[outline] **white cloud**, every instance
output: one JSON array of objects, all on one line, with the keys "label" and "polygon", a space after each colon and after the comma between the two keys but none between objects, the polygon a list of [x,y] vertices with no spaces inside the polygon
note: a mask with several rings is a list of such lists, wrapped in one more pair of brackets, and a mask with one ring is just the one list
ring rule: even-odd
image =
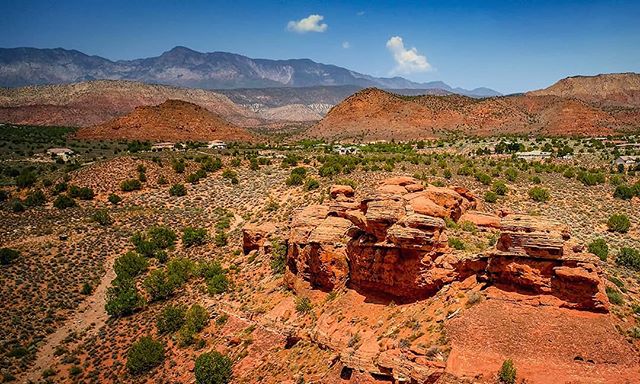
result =
[{"label": "white cloud", "polygon": [[342,48],[347,49],[349,49],[351,46],[349,42],[348,41],[344,41],[342,44]]},{"label": "white cloud", "polygon": [[316,32],[323,32],[327,30],[328,26],[326,23],[321,23],[325,16],[313,14],[305,18],[301,19],[297,21],[289,21],[287,25],[287,30],[299,33]]},{"label": "white cloud", "polygon": [[395,68],[390,72],[393,74],[409,74],[419,72],[424,72],[432,70],[432,66],[427,60],[426,56],[419,54],[417,49],[414,46],[406,50],[402,37],[398,36],[394,36],[389,39],[386,44],[387,49],[391,52],[396,63]]},{"label": "white cloud", "polygon": [[365,15],[365,11],[358,11],[356,14],[357,16],[361,16]]}]

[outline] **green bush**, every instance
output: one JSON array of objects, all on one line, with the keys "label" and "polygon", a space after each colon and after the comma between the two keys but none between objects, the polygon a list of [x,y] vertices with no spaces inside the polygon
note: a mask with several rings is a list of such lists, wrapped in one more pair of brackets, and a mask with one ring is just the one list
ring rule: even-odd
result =
[{"label": "green bush", "polygon": [[636,271],[640,271],[640,252],[636,249],[628,247],[624,247],[620,249],[620,250],[616,258],[616,262],[617,264],[631,269]]},{"label": "green bush", "polygon": [[575,176],[575,170],[574,172],[573,168],[568,168],[564,171],[563,176],[566,178],[574,178]]},{"label": "green bush", "polygon": [[594,254],[599,257],[602,261],[606,261],[608,256],[609,249],[607,244],[604,239],[599,238],[594,240],[588,244],[588,251]]},{"label": "green bush", "polygon": [[6,190],[0,189],[0,203],[9,200],[10,196],[11,196],[10,192]]},{"label": "green bush", "polygon": [[186,167],[184,160],[184,159],[180,158],[182,159],[173,159],[172,162],[172,167],[176,173],[183,173]]},{"label": "green bush", "polygon": [[195,361],[195,367],[194,371],[197,384],[226,384],[230,382],[232,377],[232,360],[216,351],[201,354]]},{"label": "green bush", "polygon": [[20,252],[16,250],[8,248],[0,248],[0,265],[8,265],[12,262],[20,257]]},{"label": "green bush", "polygon": [[182,184],[178,183],[179,184],[174,184],[169,190],[169,192],[170,196],[174,196],[178,197],[185,196],[187,193],[186,187]]},{"label": "green bush", "polygon": [[304,189],[305,191],[309,191],[318,189],[320,186],[319,182],[316,179],[310,178],[305,182]]},{"label": "green bush", "polygon": [[605,183],[605,177],[603,173],[597,172],[580,171],[577,176],[577,180],[581,181],[585,186],[592,186]]},{"label": "green bush", "polygon": [[183,229],[182,242],[184,247],[190,247],[196,245],[201,245],[205,244],[207,237],[207,230],[204,228],[187,227]]},{"label": "green bush", "polygon": [[453,248],[457,250],[463,250],[465,249],[465,245],[463,241],[461,239],[454,237],[450,237],[448,240],[448,245]]},{"label": "green bush", "polygon": [[146,304],[144,299],[137,290],[134,279],[128,278],[117,278],[112,282],[112,286],[107,289],[107,301],[105,305],[105,309],[108,314],[116,317],[129,315],[142,308]]},{"label": "green bush", "polygon": [[131,346],[127,353],[127,359],[126,366],[130,373],[135,374],[139,374],[147,371],[161,364],[165,357],[164,345],[161,341],[157,341],[148,335],[141,338]]},{"label": "green bush", "polygon": [[273,274],[278,275],[282,275],[285,271],[286,265],[286,261],[287,249],[286,244],[278,239],[275,239],[272,241],[271,258],[270,264]]},{"label": "green bush", "polygon": [[118,278],[125,279],[131,279],[139,275],[143,272],[146,271],[149,265],[148,260],[143,256],[135,252],[131,251],[120,256],[115,260],[114,265],[114,270]]},{"label": "green bush", "polygon": [[120,189],[125,192],[135,191],[136,190],[140,190],[142,187],[140,180],[136,179],[128,179],[123,181],[122,181],[120,185]]},{"label": "green bush", "polygon": [[172,333],[177,331],[185,324],[187,311],[185,305],[166,305],[156,319],[156,325],[159,333]]},{"label": "green bush", "polygon": [[612,214],[608,220],[607,225],[609,230],[614,232],[625,233],[629,231],[630,225],[630,221],[628,217],[624,214]]},{"label": "green bush", "polygon": [[216,275],[207,279],[206,281],[208,292],[212,295],[219,294],[223,293],[227,291],[229,286],[229,280],[225,274],[219,274],[221,275]]},{"label": "green bush", "polygon": [[475,176],[476,180],[483,184],[483,185],[487,185],[491,184],[491,178],[488,174],[484,173],[476,173]]},{"label": "green bush", "polygon": [[501,384],[515,384],[516,380],[516,374],[517,372],[512,360],[507,358],[503,363],[498,373],[498,377]]},{"label": "green bush", "polygon": [[176,287],[180,287],[190,279],[193,275],[195,270],[195,266],[194,262],[186,258],[182,257],[176,257],[171,260],[167,265],[167,270],[169,277],[171,281]]},{"label": "green bush", "polygon": [[27,188],[32,186],[36,183],[37,179],[36,175],[33,171],[25,169],[16,177],[16,186],[19,188]]},{"label": "green bush", "polygon": [[107,226],[112,224],[113,220],[106,209],[101,209],[94,212],[91,219],[103,226]]},{"label": "green bush", "polygon": [[115,193],[111,193],[108,197],[108,201],[112,204],[115,205],[119,204],[122,200],[122,198],[116,194]]},{"label": "green bush", "polygon": [[66,182],[61,182],[57,184],[52,188],[52,193],[53,195],[57,195],[68,190],[68,186]]},{"label": "green bush", "polygon": [[508,190],[508,188],[504,182],[500,181],[497,181],[493,183],[492,187],[492,191],[499,195],[503,196],[507,194]]},{"label": "green bush", "polygon": [[605,289],[605,291],[609,300],[612,304],[618,305],[622,305],[624,301],[622,296],[620,292],[615,288],[608,286]]},{"label": "green bush", "polygon": [[615,190],[613,195],[615,199],[616,198],[624,200],[631,200],[636,194],[636,192],[634,188],[626,185],[618,185]]},{"label": "green bush", "polygon": [[549,200],[550,196],[550,195],[549,191],[541,187],[535,187],[531,188],[528,193],[530,198],[535,201],[538,202],[545,202]]},{"label": "green bush", "polygon": [[498,198],[498,196],[495,192],[491,191],[487,191],[484,196],[484,200],[489,203],[493,203],[497,202]]},{"label": "green bush", "polygon": [[541,182],[542,182],[540,177],[538,176],[534,176],[530,179],[533,184],[541,184]]},{"label": "green bush", "polygon": [[295,307],[297,312],[300,313],[306,313],[310,312],[312,308],[312,304],[309,298],[307,297],[297,297],[295,301]]},{"label": "green bush", "polygon": [[71,198],[65,194],[61,194],[57,196],[57,197],[54,201],[53,206],[58,209],[62,210],[68,208],[74,207],[77,205],[75,201]]},{"label": "green bush", "polygon": [[222,174],[222,177],[231,181],[232,184],[238,184],[238,174],[234,171],[230,169],[225,169]]},{"label": "green bush", "polygon": [[285,180],[286,185],[290,186],[301,185],[303,184],[306,177],[307,172],[306,168],[302,167],[297,167],[293,169],[292,169],[289,177]]},{"label": "green bush", "polygon": [[77,198],[81,200],[92,200],[94,197],[94,192],[91,188],[87,187],[80,187],[73,185],[69,187],[67,193],[71,198]]},{"label": "green bush", "polygon": [[508,168],[505,172],[505,176],[507,179],[508,180],[512,182],[516,181],[518,174],[517,170],[516,170],[513,168]]},{"label": "green bush", "polygon": [[17,213],[24,212],[25,210],[26,209],[21,200],[17,199],[13,199],[10,204],[10,208],[12,212]]},{"label": "green bush", "polygon": [[215,238],[214,236],[214,241],[215,245],[220,247],[228,245],[227,244],[227,237],[224,231],[220,230],[218,231],[217,232]]},{"label": "green bush", "polygon": [[165,299],[174,294],[176,285],[169,277],[169,274],[163,269],[157,269],[150,272],[143,282],[143,286],[149,295],[152,302]]},{"label": "green bush", "polygon": [[209,322],[209,315],[205,308],[197,304],[190,307],[186,314],[184,325],[180,329],[178,335],[178,341],[181,346],[191,345],[195,340],[195,335],[203,329],[204,329]]},{"label": "green bush", "polygon": [[36,190],[32,191],[31,191],[27,196],[25,200],[25,205],[30,207],[37,206],[41,206],[45,204],[46,202],[46,197],[43,191],[39,189]]}]

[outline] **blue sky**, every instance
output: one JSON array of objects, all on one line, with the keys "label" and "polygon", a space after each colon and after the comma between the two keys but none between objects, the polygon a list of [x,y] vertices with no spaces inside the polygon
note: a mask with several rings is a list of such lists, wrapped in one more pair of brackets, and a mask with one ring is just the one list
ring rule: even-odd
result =
[{"label": "blue sky", "polygon": [[[640,1],[491,1],[281,1],[222,1],[116,0],[108,1],[0,0],[0,47],[29,46],[43,48],[60,47],[74,49],[115,60],[156,56],[178,44],[200,51],[229,51],[257,58],[308,58],[377,76],[401,75],[416,81],[442,80],[453,86],[469,88],[487,86],[506,93],[541,88],[569,75],[620,72],[640,72]],[[323,19],[311,18],[306,23],[287,25],[306,18],[317,14]]]}]

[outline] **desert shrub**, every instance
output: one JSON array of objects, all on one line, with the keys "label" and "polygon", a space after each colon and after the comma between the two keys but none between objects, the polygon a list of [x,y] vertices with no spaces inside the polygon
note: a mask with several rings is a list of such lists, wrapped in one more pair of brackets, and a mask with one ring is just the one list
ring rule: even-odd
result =
[{"label": "desert shrub", "polygon": [[193,275],[195,271],[196,267],[195,263],[187,258],[181,257],[176,257],[169,261],[167,265],[167,270],[171,283],[177,287],[181,286],[189,280]]},{"label": "desert shrub", "polygon": [[548,190],[541,187],[535,187],[531,188],[528,192],[529,197],[533,200],[537,202],[545,202],[549,200],[550,196],[550,194]]},{"label": "desert shrub", "polygon": [[27,196],[24,203],[27,206],[31,207],[36,206],[40,206],[44,205],[46,201],[46,197],[43,191],[39,189],[30,192]]},{"label": "desert shrub", "polygon": [[285,273],[286,263],[286,258],[287,250],[286,246],[283,242],[278,239],[275,239],[272,241],[271,258],[270,264],[273,274],[278,275]]},{"label": "desert shrub", "polygon": [[577,175],[577,180],[581,181],[585,186],[592,186],[605,183],[605,177],[603,173],[597,172],[580,171]]},{"label": "desert shrub", "polygon": [[234,171],[230,169],[225,169],[222,174],[222,177],[231,181],[232,184],[238,184],[238,174]]},{"label": "desert shrub", "polygon": [[171,196],[176,196],[178,197],[185,196],[187,193],[186,187],[182,184],[178,183],[179,184],[174,184],[169,190],[170,197]]},{"label": "desert shrub", "polygon": [[90,295],[93,291],[93,287],[87,282],[85,282],[82,287],[80,293],[84,295]]},{"label": "desert shrub", "polygon": [[636,271],[640,271],[640,252],[636,249],[628,247],[622,247],[616,257],[616,262],[617,264],[631,269]]},{"label": "desert shrub", "polygon": [[169,278],[169,274],[163,269],[157,269],[150,272],[143,282],[143,286],[153,302],[167,298],[174,294],[176,286],[173,281]]},{"label": "desert shrub", "polygon": [[17,199],[13,199],[10,204],[10,208],[12,212],[17,213],[24,212],[26,208],[25,207],[21,200]]},{"label": "desert shrub", "polygon": [[224,231],[220,230],[218,230],[214,238],[214,241],[215,245],[220,247],[228,245],[227,244],[227,237]]},{"label": "desert shrub", "polygon": [[108,197],[108,201],[112,204],[115,205],[119,204],[122,200],[122,198],[116,194],[115,193],[111,193]]},{"label": "desert shrub", "polygon": [[195,335],[203,329],[204,329],[209,322],[209,315],[205,308],[197,304],[190,307],[185,316],[185,323],[180,329],[178,335],[178,343],[182,346],[192,345],[195,340]]},{"label": "desert shrub", "polygon": [[172,162],[172,167],[176,173],[183,173],[186,167],[184,160],[184,159],[180,158],[182,159],[173,159]]},{"label": "desert shrub", "polygon": [[8,265],[12,262],[20,257],[20,252],[16,250],[8,248],[0,248],[0,265]]},{"label": "desert shrub", "polygon": [[542,182],[540,177],[538,176],[532,176],[530,180],[533,184],[537,184],[538,185],[542,183],[540,182]]},{"label": "desert shrub", "polygon": [[27,188],[32,186],[36,183],[37,179],[36,175],[33,171],[25,169],[16,177],[15,182],[16,180],[16,186],[19,188]]},{"label": "desert shrub", "polygon": [[489,203],[493,203],[497,202],[498,198],[498,196],[495,192],[491,191],[487,191],[484,196],[484,200]]},{"label": "desert shrub", "polygon": [[199,275],[203,277],[207,286],[208,292],[213,295],[223,293],[227,291],[229,286],[229,281],[226,275],[226,272],[218,262],[213,261],[211,262],[201,263],[199,266]]},{"label": "desert shrub", "polygon": [[613,195],[615,199],[616,198],[624,200],[629,200],[633,198],[636,194],[636,192],[634,188],[626,185],[618,185],[615,190]]},{"label": "desert shrub", "polygon": [[72,185],[68,187],[67,192],[68,195],[73,198],[77,198],[81,200],[92,200],[94,196],[94,192],[91,188],[87,187],[79,187],[75,185]]},{"label": "desert shrub", "polygon": [[310,312],[312,308],[312,304],[309,298],[307,297],[297,297],[295,301],[295,307],[297,312],[300,313],[306,313]]},{"label": "desert shrub", "polygon": [[623,214],[614,214],[609,217],[607,224],[609,230],[614,232],[625,233],[629,230],[630,226],[630,221],[627,215]]},{"label": "desert shrub", "polygon": [[160,185],[164,185],[168,184],[168,182],[164,176],[162,175],[160,175],[157,180],[157,183]]},{"label": "desert shrub", "polygon": [[120,189],[125,192],[128,192],[136,190],[140,190],[142,187],[140,180],[136,179],[128,179],[123,181],[122,181],[120,185]]},{"label": "desert shrub", "polygon": [[230,382],[232,377],[232,360],[216,351],[209,352],[201,354],[196,360],[194,369],[196,384],[226,384]]},{"label": "desert shrub", "polygon": [[305,191],[309,191],[318,189],[320,186],[319,182],[316,179],[310,178],[305,182],[304,189]]},{"label": "desert shrub", "polygon": [[201,245],[206,242],[207,234],[207,230],[204,228],[187,227],[183,229],[182,242],[184,247],[190,247],[196,245]]},{"label": "desert shrub", "polygon": [[139,374],[147,371],[161,364],[165,356],[164,346],[162,342],[155,340],[150,336],[142,337],[130,347],[127,353],[127,359],[126,366],[129,372],[133,374]]},{"label": "desert shrub", "polygon": [[513,168],[508,168],[505,172],[505,176],[507,179],[508,180],[512,182],[516,181],[518,174],[517,170]]},{"label": "desert shrub", "polygon": [[483,185],[487,185],[491,184],[491,178],[488,174],[480,172],[478,173],[476,173],[475,176],[476,180],[483,184]]},{"label": "desert shrub", "polygon": [[207,176],[207,175],[205,170],[201,168],[195,172],[188,175],[186,180],[190,183],[195,184],[199,182],[199,181]]},{"label": "desert shrub", "polygon": [[126,279],[130,279],[135,277],[146,271],[149,265],[148,260],[143,256],[135,252],[131,251],[120,256],[115,260],[114,265],[114,270],[118,278]]},{"label": "desert shrub", "polygon": [[621,294],[617,289],[610,286],[605,287],[605,291],[609,300],[612,304],[619,305],[623,304],[624,300]]},{"label": "desert shrub", "polygon": [[92,220],[98,223],[103,226],[107,226],[112,224],[113,220],[106,209],[102,209],[95,211],[92,216]]},{"label": "desert shrub", "polygon": [[516,380],[516,374],[517,372],[512,360],[507,358],[503,363],[498,373],[498,378],[501,384],[515,384]]},{"label": "desert shrub", "polygon": [[143,307],[145,303],[144,299],[137,290],[134,279],[129,278],[117,278],[112,282],[112,286],[107,289],[107,300],[105,305],[105,309],[108,314],[115,317],[124,316],[131,314]]},{"label": "desert shrub", "polygon": [[496,193],[498,195],[504,196],[508,192],[508,188],[504,182],[500,181],[497,181],[493,183],[492,187],[492,191]]},{"label": "desert shrub", "polygon": [[172,333],[177,331],[185,324],[186,316],[186,307],[183,305],[170,305],[165,306],[161,312],[158,316],[156,320],[156,325],[159,333]]},{"label": "desert shrub", "polygon": [[575,176],[576,175],[574,170],[572,169],[574,168],[568,168],[564,171],[563,176],[566,178],[574,178]]},{"label": "desert shrub", "polygon": [[0,190],[0,203],[3,202],[8,201],[11,195],[9,191],[1,189]]},{"label": "desert shrub", "polygon": [[168,227],[164,226],[154,226],[147,229],[147,234],[151,242],[159,249],[166,249],[171,247],[175,244],[177,237],[176,233]]},{"label": "desert shrub", "polygon": [[57,196],[57,197],[54,201],[53,206],[58,209],[62,210],[68,208],[74,207],[77,205],[74,199],[73,199],[65,194],[61,194]]},{"label": "desert shrub", "polygon": [[201,166],[201,168],[206,171],[209,172],[214,172],[221,169],[223,164],[222,165],[222,161],[218,158],[213,158],[207,157],[202,161]]},{"label": "desert shrub", "polygon": [[303,184],[306,177],[307,172],[306,168],[302,167],[297,167],[293,169],[292,169],[289,177],[285,180],[286,185],[290,186],[301,185]]},{"label": "desert shrub", "polygon": [[454,237],[450,237],[448,240],[448,245],[453,248],[457,250],[463,250],[465,249],[465,245],[463,241],[461,239]]},{"label": "desert shrub", "polygon": [[57,195],[68,190],[68,186],[66,182],[61,182],[54,185],[54,186],[52,189],[52,193],[53,195]]},{"label": "desert shrub", "polygon": [[609,249],[607,244],[605,240],[600,238],[594,240],[588,244],[588,251],[594,254],[599,257],[602,261],[606,261],[608,256]]}]

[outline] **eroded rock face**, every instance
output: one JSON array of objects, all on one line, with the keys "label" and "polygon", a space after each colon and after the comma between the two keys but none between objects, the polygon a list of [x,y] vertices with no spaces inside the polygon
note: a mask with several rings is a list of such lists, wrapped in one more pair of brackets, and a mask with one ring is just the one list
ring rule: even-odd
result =
[{"label": "eroded rock face", "polygon": [[[420,300],[432,296],[445,285],[475,275],[481,280],[503,290],[536,295],[548,295],[550,304],[564,307],[597,311],[607,311],[607,301],[598,261],[593,255],[581,252],[581,248],[571,241],[569,229],[560,223],[531,216],[511,214],[501,219],[496,215],[473,211],[477,204],[474,195],[462,188],[446,188],[423,185],[412,177],[398,177],[385,180],[375,192],[359,200],[344,198],[334,200],[328,205],[316,205],[305,208],[294,217],[288,248],[288,281],[295,279],[306,281],[313,287],[327,291],[344,284],[365,294],[387,295],[400,302]],[[500,227],[500,234],[495,248],[480,254],[468,254],[452,251],[447,244],[445,218],[457,221],[470,221],[479,226],[494,230]]]},{"label": "eroded rock face", "polygon": [[272,223],[254,224],[246,224],[243,228],[243,252],[246,254],[254,250],[258,250],[266,245],[268,241],[268,237],[276,231],[276,226]]}]

